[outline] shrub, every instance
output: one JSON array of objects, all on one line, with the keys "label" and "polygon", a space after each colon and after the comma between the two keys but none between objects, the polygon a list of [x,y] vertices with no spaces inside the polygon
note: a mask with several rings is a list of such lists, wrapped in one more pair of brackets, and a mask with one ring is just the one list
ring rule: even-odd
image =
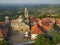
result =
[{"label": "shrub", "polygon": [[[57,32],[52,32],[54,33],[50,33],[52,34],[51,37],[52,35],[52,40],[50,40],[50,39],[45,37],[45,34],[39,34],[35,40],[35,45],[55,45],[59,43],[60,43],[60,34]],[[50,35],[50,34],[49,34],[49,35]]]},{"label": "shrub", "polygon": [[0,45],[9,45],[8,41],[2,40],[1,42],[0,40]]}]

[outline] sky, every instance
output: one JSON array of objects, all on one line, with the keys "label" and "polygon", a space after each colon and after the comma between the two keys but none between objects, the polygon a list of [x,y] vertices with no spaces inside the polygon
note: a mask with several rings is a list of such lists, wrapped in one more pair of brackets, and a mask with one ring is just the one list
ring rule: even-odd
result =
[{"label": "sky", "polygon": [[49,4],[60,4],[60,0],[0,0],[0,4],[6,4],[4,3],[12,4],[10,3],[19,4],[27,4],[30,3],[28,4],[33,3],[40,4],[38,3]]}]

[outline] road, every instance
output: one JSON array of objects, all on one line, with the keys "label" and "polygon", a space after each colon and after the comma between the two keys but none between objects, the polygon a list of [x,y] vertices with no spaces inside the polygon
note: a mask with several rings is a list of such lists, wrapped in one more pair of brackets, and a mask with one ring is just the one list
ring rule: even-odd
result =
[{"label": "road", "polygon": [[26,42],[19,44],[16,45],[34,45],[34,41],[29,41],[31,42]]}]

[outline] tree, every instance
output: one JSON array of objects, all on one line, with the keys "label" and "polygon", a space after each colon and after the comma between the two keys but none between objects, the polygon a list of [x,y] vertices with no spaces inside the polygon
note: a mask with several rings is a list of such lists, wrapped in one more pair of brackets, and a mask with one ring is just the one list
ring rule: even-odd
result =
[{"label": "tree", "polygon": [[1,42],[0,40],[0,45],[10,45],[8,41],[2,40]]},{"label": "tree", "polygon": [[45,34],[39,34],[35,40],[35,45],[55,45],[59,43],[60,43],[60,33],[59,33],[55,31],[56,32],[53,32],[51,36],[52,36],[53,40],[49,40],[49,38],[47,38],[46,39]]}]

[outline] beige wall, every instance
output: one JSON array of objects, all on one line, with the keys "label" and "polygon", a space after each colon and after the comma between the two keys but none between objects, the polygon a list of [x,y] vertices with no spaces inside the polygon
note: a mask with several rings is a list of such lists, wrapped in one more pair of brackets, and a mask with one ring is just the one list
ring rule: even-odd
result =
[{"label": "beige wall", "polygon": [[31,38],[32,40],[36,38],[37,34],[31,34]]},{"label": "beige wall", "polygon": [[20,22],[16,20],[12,20],[11,24],[11,28],[12,26],[13,30],[17,30],[21,32],[29,31],[29,25],[25,24],[24,22]]}]

